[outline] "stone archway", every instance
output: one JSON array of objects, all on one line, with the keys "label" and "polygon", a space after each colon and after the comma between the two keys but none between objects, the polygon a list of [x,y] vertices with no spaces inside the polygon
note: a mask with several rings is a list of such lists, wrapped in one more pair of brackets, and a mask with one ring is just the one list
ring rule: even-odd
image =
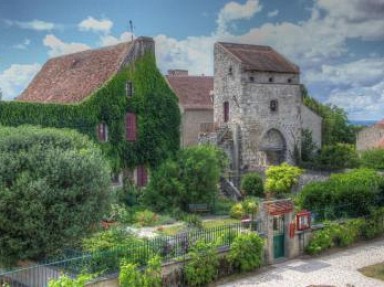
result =
[{"label": "stone archway", "polygon": [[283,135],[279,130],[275,129],[271,129],[266,132],[262,138],[260,146],[260,151],[264,153],[266,165],[278,165],[286,160],[286,142]]}]

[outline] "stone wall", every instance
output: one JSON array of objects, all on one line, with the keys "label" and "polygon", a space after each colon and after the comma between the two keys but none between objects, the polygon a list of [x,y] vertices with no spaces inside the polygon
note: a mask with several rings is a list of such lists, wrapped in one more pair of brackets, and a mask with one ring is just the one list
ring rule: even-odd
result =
[{"label": "stone wall", "polygon": [[184,147],[192,145],[197,145],[199,137],[200,129],[200,124],[213,123],[213,109],[203,109],[199,110],[195,109],[192,110],[185,110],[182,114],[181,138],[181,146]]},{"label": "stone wall", "polygon": [[292,190],[293,192],[297,192],[301,191],[304,186],[312,182],[324,181],[328,180],[331,174],[331,172],[313,171],[304,171],[306,172],[302,174],[299,179],[298,184],[295,185]]},{"label": "stone wall", "polygon": [[377,147],[380,141],[384,139],[384,127],[380,126],[374,126],[370,127],[367,127],[362,130],[357,134],[356,143],[356,147],[357,151],[362,151],[373,148]]},{"label": "stone wall", "polygon": [[307,129],[311,131],[312,131],[312,139],[318,148],[321,148],[322,140],[322,117],[321,117],[304,105],[301,105],[301,117],[302,129]]}]

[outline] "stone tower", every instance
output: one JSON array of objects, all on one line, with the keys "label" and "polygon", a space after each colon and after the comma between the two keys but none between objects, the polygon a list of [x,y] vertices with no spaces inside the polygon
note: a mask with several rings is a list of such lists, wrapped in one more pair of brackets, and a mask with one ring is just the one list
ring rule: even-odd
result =
[{"label": "stone tower", "polygon": [[240,172],[250,170],[259,170],[266,166],[279,164],[283,162],[294,164],[294,157],[295,149],[299,149],[301,144],[301,132],[302,124],[301,113],[302,103],[299,67],[292,63],[270,47],[264,46],[228,43],[215,43],[214,52],[214,121],[218,126],[217,141],[226,150],[230,157],[232,170],[238,178]]}]

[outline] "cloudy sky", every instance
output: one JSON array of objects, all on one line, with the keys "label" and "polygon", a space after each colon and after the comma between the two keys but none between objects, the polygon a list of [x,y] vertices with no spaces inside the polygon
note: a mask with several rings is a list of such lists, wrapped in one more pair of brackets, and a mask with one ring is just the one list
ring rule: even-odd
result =
[{"label": "cloudy sky", "polygon": [[155,39],[158,65],[164,73],[170,68],[184,68],[195,74],[213,75],[212,45],[215,41],[225,41],[270,45],[300,66],[302,75],[301,79],[313,96],[322,102],[335,104],[345,109],[352,120],[376,120],[384,118],[384,0],[191,0],[68,0],[64,1],[50,0],[1,0],[0,5],[0,85],[5,100],[12,99],[20,93],[49,58],[86,49],[102,47],[131,39],[130,19],[133,23],[133,33],[138,36],[150,36]]}]

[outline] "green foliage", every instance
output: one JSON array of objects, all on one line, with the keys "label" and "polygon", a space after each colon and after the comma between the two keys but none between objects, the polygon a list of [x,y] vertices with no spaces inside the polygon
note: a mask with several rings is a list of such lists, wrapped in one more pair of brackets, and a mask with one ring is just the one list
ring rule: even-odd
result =
[{"label": "green foliage", "polygon": [[246,214],[242,204],[240,203],[236,203],[238,204],[233,205],[231,209],[230,210],[230,217],[233,218],[238,219],[242,219]]},{"label": "green foliage", "polygon": [[244,195],[250,196],[263,197],[264,193],[264,190],[263,181],[261,177],[258,173],[249,173],[245,175],[244,176],[241,181],[241,190],[246,194]]},{"label": "green foliage", "polygon": [[354,217],[369,214],[371,206],[375,205],[377,200],[382,182],[382,177],[378,175],[375,171],[366,169],[357,169],[347,173],[333,174],[330,179],[324,182],[314,182],[304,186],[298,198],[298,203],[301,208],[310,210],[317,213],[320,218],[327,218],[327,213],[331,209],[334,216],[338,218],[344,215]]},{"label": "green foliage", "polygon": [[157,224],[159,217],[157,214],[147,209],[145,210],[136,212],[135,215],[135,219],[136,223],[140,226],[152,226]]},{"label": "green foliage", "polygon": [[157,256],[152,258],[148,261],[148,265],[146,269],[143,273],[137,269],[137,265],[131,263],[124,260],[123,261],[120,267],[119,280],[119,286],[124,287],[138,286],[145,287],[161,287],[161,258]]},{"label": "green foliage", "polygon": [[220,196],[219,194],[219,196],[215,202],[213,207],[214,209],[213,211],[215,215],[227,215],[229,214],[231,209],[236,203],[235,201],[224,196]]},{"label": "green foliage", "polygon": [[3,262],[25,259],[39,258],[57,251],[66,245],[74,243],[90,232],[94,225],[98,223],[109,207],[110,199],[110,186],[109,171],[100,151],[90,140],[74,131],[49,129],[38,129],[28,126],[16,128],[0,128],[0,252]]},{"label": "green foliage", "polygon": [[135,221],[134,215],[133,212],[128,209],[125,205],[119,204],[112,204],[111,206],[111,210],[110,214],[106,219],[109,221],[116,221],[120,223],[127,224],[134,223]]},{"label": "green foliage", "polygon": [[363,238],[367,239],[371,239],[383,234],[384,234],[384,207],[381,207],[380,209],[374,210],[369,218],[365,220],[361,227],[361,233]]},{"label": "green foliage", "polygon": [[371,149],[363,152],[362,152],[361,156],[360,163],[362,167],[370,168],[378,170],[384,170],[384,149]]},{"label": "green foliage", "polygon": [[[27,124],[44,127],[73,128],[97,141],[96,136],[96,126],[104,121],[108,127],[108,142],[99,144],[110,160],[112,168],[116,171],[125,167],[134,167],[138,165],[148,165],[154,168],[170,155],[175,154],[179,147],[179,136],[180,114],[176,97],[170,89],[161,74],[157,69],[154,55],[148,54],[135,61],[134,65],[123,70],[110,79],[107,83],[81,103],[77,104],[46,104],[11,101],[0,101],[0,124],[7,126],[16,126]],[[137,114],[138,138],[136,142],[129,142],[125,141],[124,117],[127,112],[133,112]],[[125,91],[125,85],[126,81],[132,81],[134,88],[134,96],[127,98]]]},{"label": "green foliage", "polygon": [[323,118],[322,127],[322,145],[333,145],[337,143],[343,143],[354,144],[356,139],[354,126],[349,124],[348,121],[347,116],[344,110],[336,106],[332,105],[326,105],[322,104],[313,98],[308,95],[306,88],[302,86],[303,101],[306,106],[315,112]]},{"label": "green foliage", "polygon": [[248,232],[246,233],[242,233],[237,236],[231,246],[228,257],[229,262],[233,265],[235,269],[239,270],[240,272],[244,272],[252,270],[261,266],[262,261],[263,247],[264,242],[262,238],[257,234],[253,232]]},{"label": "green foliage", "polygon": [[301,161],[307,163],[311,162],[314,158],[316,149],[317,149],[316,145],[313,141],[312,136],[312,131],[307,129],[303,129],[302,132],[301,151]]},{"label": "green foliage", "polygon": [[151,180],[147,188],[143,197],[144,204],[152,206],[156,210],[160,211],[167,210],[171,208],[178,208],[188,212],[188,204],[201,203],[213,203],[217,196],[218,191],[217,186],[221,170],[222,164],[221,154],[216,147],[209,146],[197,146],[184,149],[179,152],[175,161],[169,159],[158,168],[152,175]]},{"label": "green foliage", "polygon": [[189,260],[185,266],[184,272],[187,280],[188,286],[194,287],[201,286],[205,286],[216,278],[218,270],[219,261],[215,244],[211,243],[206,243],[200,240],[195,243],[191,250],[188,254]]},{"label": "green foliage", "polygon": [[271,166],[267,168],[266,173],[266,177],[265,188],[267,192],[276,192],[277,194],[288,193],[291,191],[292,186],[298,182],[299,177],[303,171],[297,167],[288,165],[286,162],[278,166]]},{"label": "green foliage", "polygon": [[352,168],[357,167],[358,163],[358,158],[355,149],[354,145],[349,144],[337,143],[334,145],[325,145],[321,150],[318,156],[314,159],[315,161],[316,168],[320,169],[331,170],[338,170],[348,168]]},{"label": "green foliage", "polygon": [[199,215],[193,214],[189,214],[184,217],[184,221],[186,222],[188,227],[194,227],[200,229],[203,227],[202,220],[202,219]]},{"label": "green foliage", "polygon": [[314,233],[306,249],[307,252],[312,255],[318,254],[327,249],[331,248],[333,245],[332,234],[329,234],[329,230],[325,229],[324,229]]},{"label": "green foliage", "polygon": [[82,274],[78,276],[75,278],[71,278],[68,276],[64,274],[65,275],[61,275],[58,279],[51,279],[48,283],[48,287],[82,287],[86,286],[86,283],[93,279],[95,277],[94,275],[86,274]]},{"label": "green foliage", "polygon": [[251,217],[251,219],[252,221],[254,217],[257,213],[259,209],[259,204],[257,199],[251,198],[247,198],[241,202],[243,209],[245,213],[250,215]]}]

